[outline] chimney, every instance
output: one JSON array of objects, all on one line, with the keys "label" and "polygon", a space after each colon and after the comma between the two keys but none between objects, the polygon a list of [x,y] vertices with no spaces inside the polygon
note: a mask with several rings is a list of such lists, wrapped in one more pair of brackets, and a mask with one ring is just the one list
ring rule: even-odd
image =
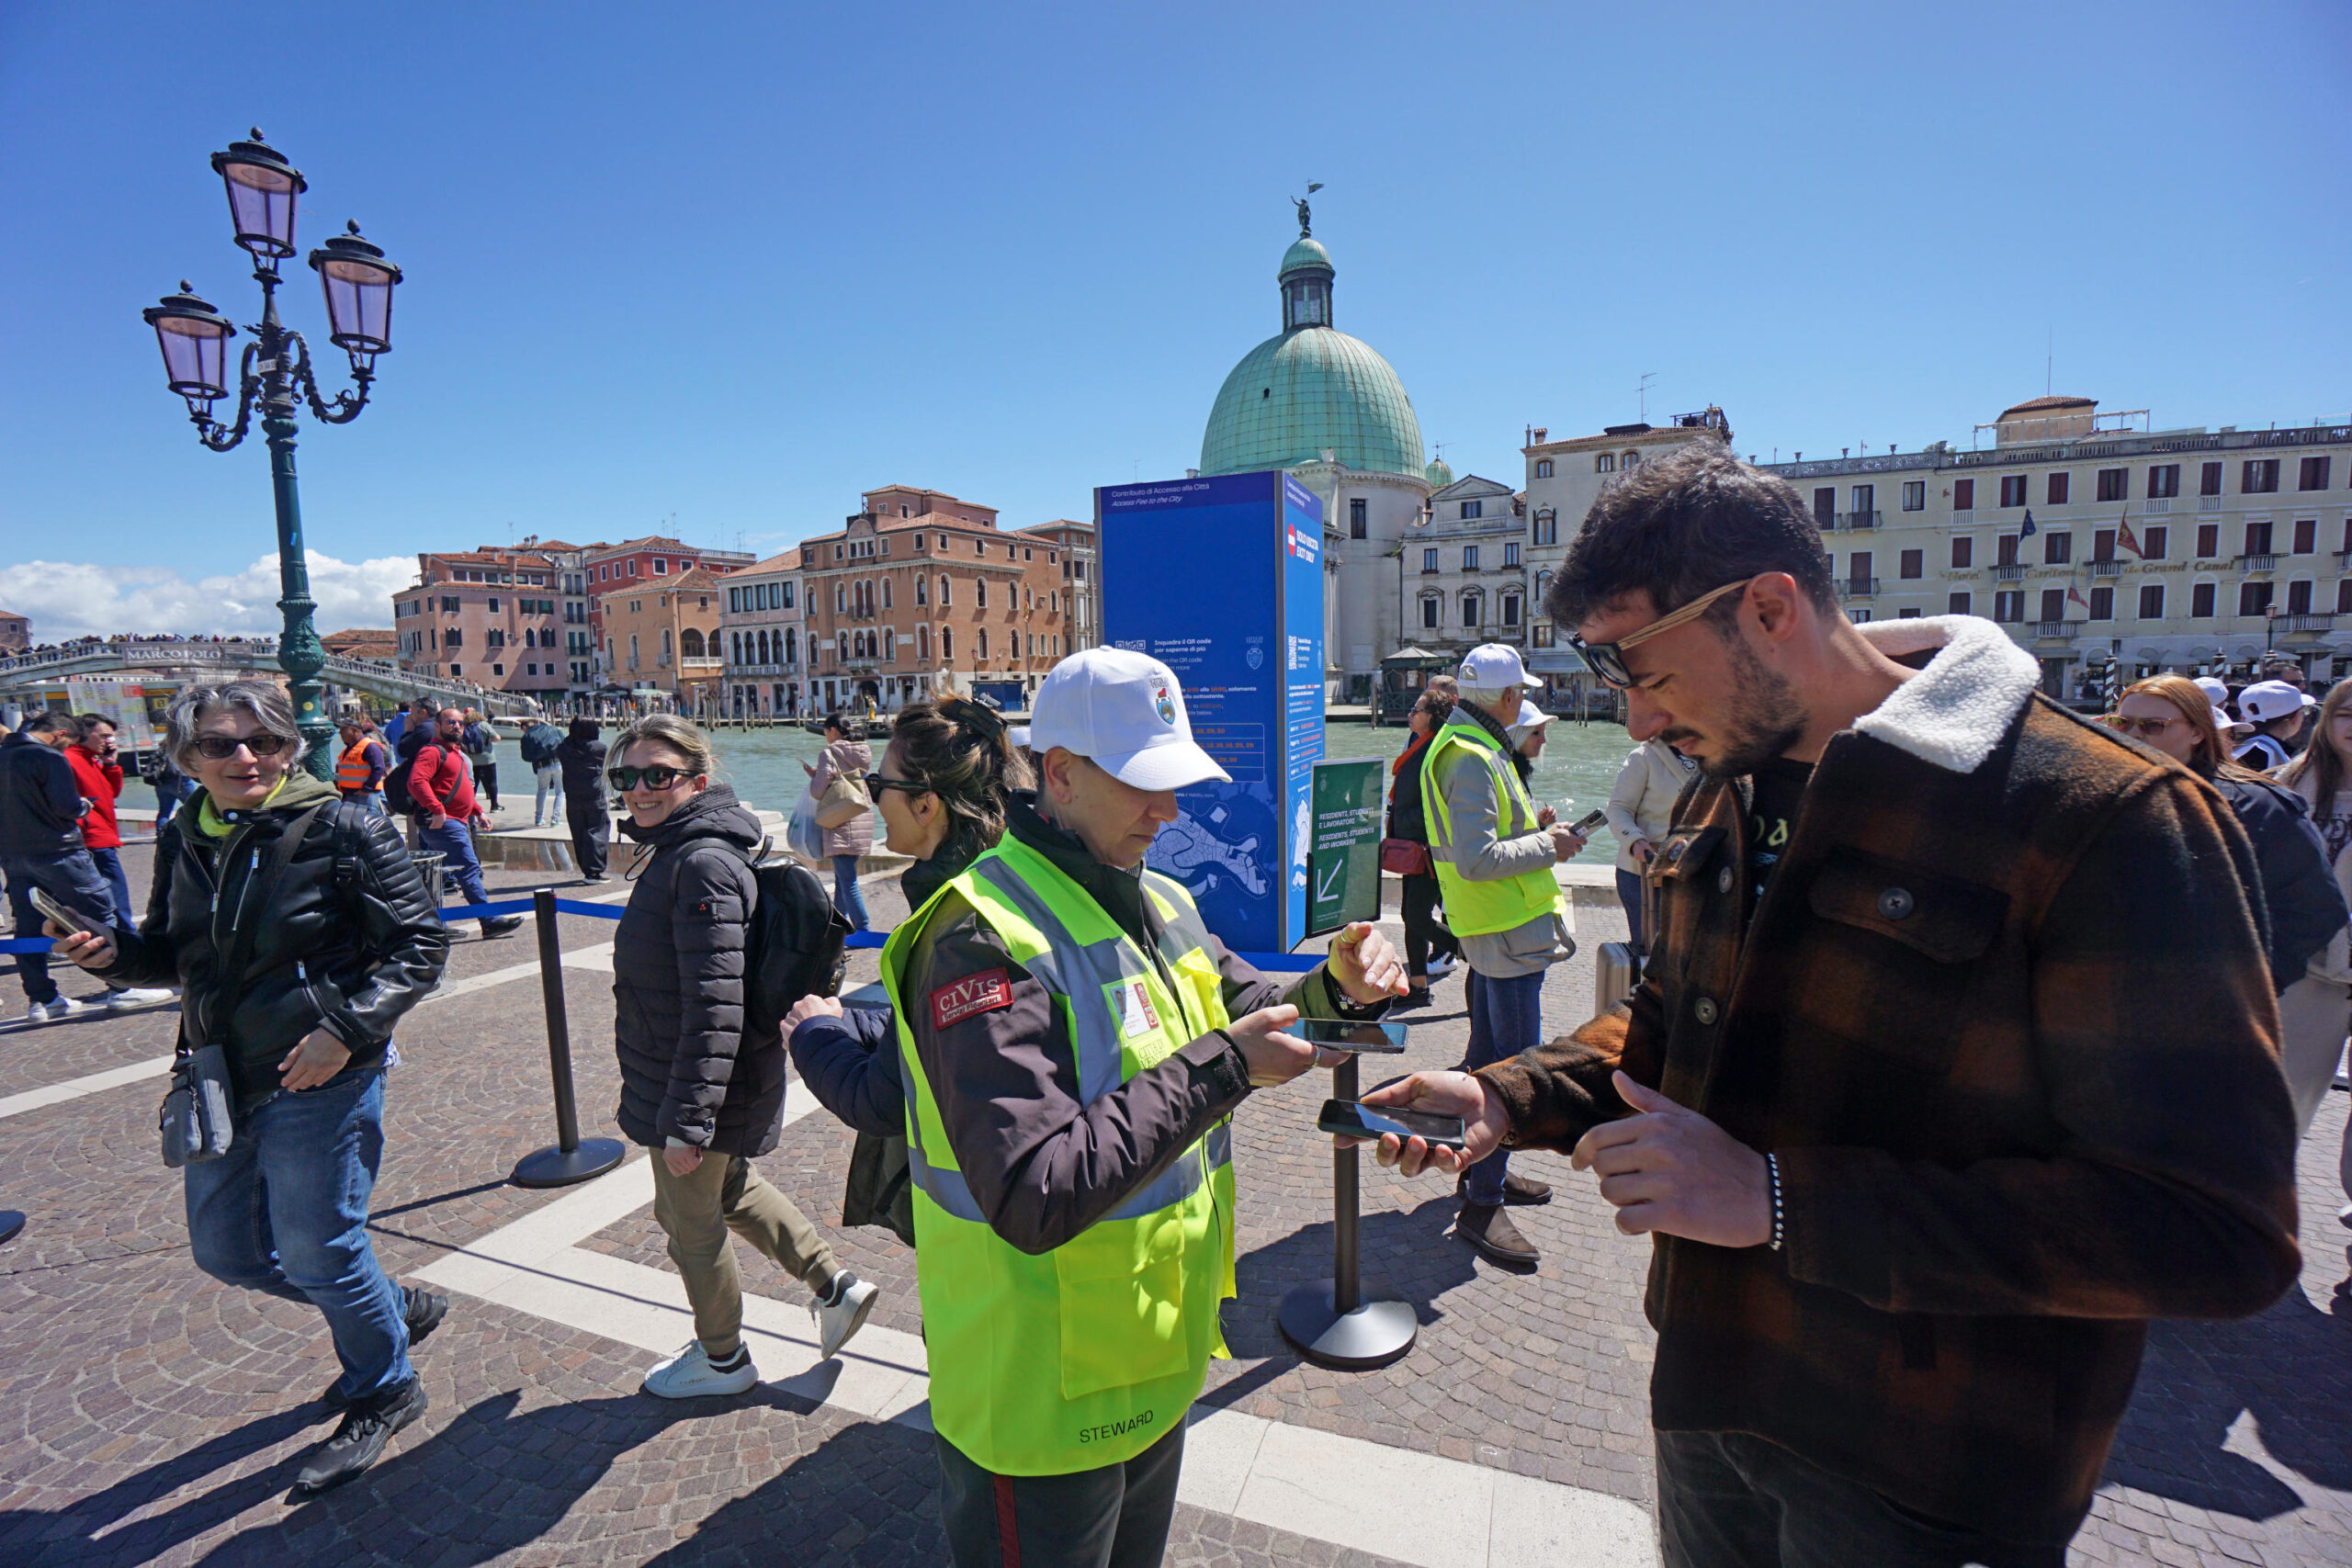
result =
[{"label": "chimney", "polygon": [[1544,441],[1548,435],[1548,427],[1534,427],[1532,434],[1533,442],[1540,443]]}]

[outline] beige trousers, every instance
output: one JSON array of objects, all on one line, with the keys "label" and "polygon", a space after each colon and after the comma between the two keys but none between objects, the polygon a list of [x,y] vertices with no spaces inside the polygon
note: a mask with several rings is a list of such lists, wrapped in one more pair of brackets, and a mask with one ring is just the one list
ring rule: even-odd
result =
[{"label": "beige trousers", "polygon": [[827,1290],[838,1269],[833,1254],[815,1227],[787,1197],[763,1179],[743,1156],[707,1153],[695,1169],[684,1177],[671,1175],[662,1149],[651,1150],[655,1217],[668,1237],[668,1254],[680,1271],[693,1311],[697,1338],[713,1359],[729,1359],[741,1345],[741,1286],[729,1236],[730,1229],[816,1292]]},{"label": "beige trousers", "polygon": [[2299,1138],[2308,1131],[2329,1089],[2352,1029],[2352,987],[2306,975],[2278,996],[2281,1032],[2282,1066],[2296,1114]]}]

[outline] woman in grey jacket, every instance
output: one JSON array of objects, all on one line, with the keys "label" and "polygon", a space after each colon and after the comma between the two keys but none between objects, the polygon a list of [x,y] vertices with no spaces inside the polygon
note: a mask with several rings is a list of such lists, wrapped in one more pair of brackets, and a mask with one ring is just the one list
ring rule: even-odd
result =
[{"label": "woman in grey jacket", "polygon": [[671,1399],[744,1393],[759,1380],[741,1334],[741,1291],[729,1234],[740,1235],[815,1291],[821,1355],[831,1358],[870,1314],[877,1289],[840,1267],[812,1223],[749,1163],[777,1145],[785,1096],[786,1059],[781,1032],[774,1023],[753,1031],[745,1010],[747,948],[759,892],[752,863],[764,835],[729,786],[710,782],[715,759],[707,737],[688,721],[663,714],[632,723],[615,741],[608,778],[629,812],[621,831],[650,849],[615,936],[615,1042],[623,1080],[617,1120],[630,1140],[651,1147],[656,1213],[694,1309],[696,1339],[647,1373],[646,1391]]}]

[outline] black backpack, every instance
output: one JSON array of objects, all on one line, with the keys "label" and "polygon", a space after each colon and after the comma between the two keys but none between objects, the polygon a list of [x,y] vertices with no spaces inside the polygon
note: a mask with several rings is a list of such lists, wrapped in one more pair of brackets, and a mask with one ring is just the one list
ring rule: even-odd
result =
[{"label": "black backpack", "polygon": [[745,1023],[747,1034],[775,1030],[794,1003],[806,995],[835,996],[846,969],[845,940],[851,929],[820,878],[796,859],[763,860],[769,846],[763,840],[756,856],[731,843],[724,845],[750,866],[757,890],[745,946]]}]

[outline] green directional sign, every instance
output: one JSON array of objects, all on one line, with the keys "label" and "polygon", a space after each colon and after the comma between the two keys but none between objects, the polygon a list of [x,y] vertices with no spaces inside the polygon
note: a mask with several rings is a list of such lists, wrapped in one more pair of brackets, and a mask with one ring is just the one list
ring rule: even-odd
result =
[{"label": "green directional sign", "polygon": [[1312,766],[1306,935],[1322,934],[1353,921],[1377,919],[1381,903],[1379,861],[1381,829],[1383,762],[1374,759],[1318,761]]}]

